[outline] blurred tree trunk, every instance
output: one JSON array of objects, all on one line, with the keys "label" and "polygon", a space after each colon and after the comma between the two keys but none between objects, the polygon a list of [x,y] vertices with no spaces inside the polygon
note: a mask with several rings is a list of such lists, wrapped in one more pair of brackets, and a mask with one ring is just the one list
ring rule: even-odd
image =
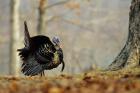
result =
[{"label": "blurred tree trunk", "polygon": [[40,0],[39,2],[38,15],[38,23],[37,28],[38,34],[40,34],[44,33],[45,29],[45,28],[46,24],[45,26],[46,22],[46,11],[45,13],[47,5],[47,0]]},{"label": "blurred tree trunk", "polygon": [[11,32],[10,47],[10,65],[9,63],[10,69],[10,75],[19,75],[19,69],[20,65],[19,67],[20,64],[17,52],[18,47],[19,43],[19,29],[20,31],[19,27],[19,23],[20,25],[19,20],[19,8],[20,0],[11,0],[10,6],[11,6],[10,10],[11,9],[10,13],[11,11],[11,21],[10,19],[11,25]]},{"label": "blurred tree trunk", "polygon": [[114,61],[109,67],[109,70],[116,70],[126,67],[134,67],[139,65],[140,59],[140,0],[132,0],[130,9],[129,20],[129,31],[128,38],[126,44]]}]

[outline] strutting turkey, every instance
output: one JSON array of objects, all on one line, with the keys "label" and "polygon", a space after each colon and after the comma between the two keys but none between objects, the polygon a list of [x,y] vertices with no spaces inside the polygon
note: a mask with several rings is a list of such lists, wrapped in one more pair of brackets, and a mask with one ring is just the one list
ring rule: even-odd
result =
[{"label": "strutting turkey", "polygon": [[62,63],[62,67],[61,71],[63,71],[65,67],[65,64],[63,58],[63,52],[60,46],[60,41],[58,37],[53,37],[52,42],[51,41],[49,38],[49,37],[41,35],[36,36],[32,37],[30,37],[30,36],[27,25],[26,20],[24,23],[24,29],[25,27],[24,34],[24,43],[25,47],[21,49],[18,49],[19,55],[22,61],[21,71],[22,71],[24,75],[30,76],[34,76],[40,74],[41,76],[45,75],[44,72],[44,70],[50,70],[54,68],[58,67],[58,65]]}]

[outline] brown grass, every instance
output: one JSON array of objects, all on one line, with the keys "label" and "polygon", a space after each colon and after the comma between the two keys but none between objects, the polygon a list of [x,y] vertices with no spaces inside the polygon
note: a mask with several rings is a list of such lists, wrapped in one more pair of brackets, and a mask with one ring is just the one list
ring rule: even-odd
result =
[{"label": "brown grass", "polygon": [[72,76],[66,75],[62,75],[55,77],[9,77],[11,76],[5,77],[0,77],[0,93],[139,93],[140,89],[140,70],[139,68],[136,68],[132,69],[128,69],[116,71],[93,71],[78,75]]}]

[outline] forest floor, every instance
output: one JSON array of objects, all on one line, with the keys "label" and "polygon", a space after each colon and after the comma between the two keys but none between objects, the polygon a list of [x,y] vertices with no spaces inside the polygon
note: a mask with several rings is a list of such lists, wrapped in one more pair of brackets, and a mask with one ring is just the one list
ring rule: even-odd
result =
[{"label": "forest floor", "polygon": [[128,69],[117,71],[93,71],[89,72],[79,75],[72,76],[66,75],[62,75],[55,77],[14,77],[0,77],[0,93],[140,93],[140,68],[135,68],[133,69]]}]

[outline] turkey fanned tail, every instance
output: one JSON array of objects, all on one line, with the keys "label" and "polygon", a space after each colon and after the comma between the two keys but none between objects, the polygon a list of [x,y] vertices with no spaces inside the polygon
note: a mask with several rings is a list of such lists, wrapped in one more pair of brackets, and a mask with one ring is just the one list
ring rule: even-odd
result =
[{"label": "turkey fanned tail", "polygon": [[[22,68],[22,70],[21,70],[25,75],[29,76],[33,76],[37,75],[42,72],[43,72],[44,69],[42,67],[36,60],[34,57],[29,57],[29,58],[27,61],[26,59],[24,63],[23,61]],[[26,62],[26,63],[25,64],[25,62]]]}]

